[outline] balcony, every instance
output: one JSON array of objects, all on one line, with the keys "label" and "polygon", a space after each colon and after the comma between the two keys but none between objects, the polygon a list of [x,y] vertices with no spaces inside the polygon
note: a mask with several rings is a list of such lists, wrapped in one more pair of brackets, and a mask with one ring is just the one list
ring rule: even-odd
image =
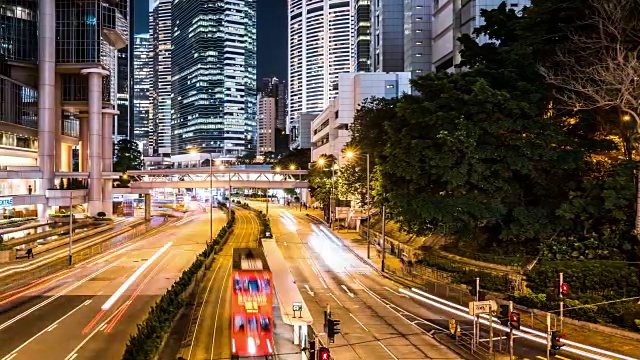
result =
[{"label": "balcony", "polygon": [[125,47],[128,42],[129,30],[127,21],[120,13],[117,8],[103,1],[101,15],[102,27],[102,34],[105,40],[112,46],[117,49]]}]

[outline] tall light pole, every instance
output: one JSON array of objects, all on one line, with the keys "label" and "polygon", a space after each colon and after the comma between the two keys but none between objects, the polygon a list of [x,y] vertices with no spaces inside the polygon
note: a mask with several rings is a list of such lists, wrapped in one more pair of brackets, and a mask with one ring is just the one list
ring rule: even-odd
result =
[{"label": "tall light pole", "polygon": [[209,160],[210,160],[209,164],[210,176],[210,202],[209,206],[210,220],[210,235],[209,242],[213,242],[213,187],[213,158],[212,153],[209,153],[210,156]]},{"label": "tall light pole", "polygon": [[73,263],[72,253],[73,231],[73,197],[72,192],[71,190],[69,195],[70,205],[70,223],[69,242],[68,255],[69,261],[69,265],[70,267]]},{"label": "tall light pole", "polygon": [[[370,187],[370,158],[369,153],[365,153],[366,157],[367,179],[366,199],[367,205],[367,259],[370,259],[370,231],[371,223],[370,212],[371,208]],[[355,156],[355,153],[352,151],[347,151],[346,155],[349,159]]]}]

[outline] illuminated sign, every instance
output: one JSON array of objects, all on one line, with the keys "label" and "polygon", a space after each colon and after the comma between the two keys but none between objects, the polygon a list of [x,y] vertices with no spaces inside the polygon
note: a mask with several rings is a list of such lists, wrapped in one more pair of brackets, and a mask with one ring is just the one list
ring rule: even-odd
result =
[{"label": "illuminated sign", "polygon": [[3,207],[9,207],[13,206],[13,198],[11,197],[4,197],[0,198],[0,208]]}]

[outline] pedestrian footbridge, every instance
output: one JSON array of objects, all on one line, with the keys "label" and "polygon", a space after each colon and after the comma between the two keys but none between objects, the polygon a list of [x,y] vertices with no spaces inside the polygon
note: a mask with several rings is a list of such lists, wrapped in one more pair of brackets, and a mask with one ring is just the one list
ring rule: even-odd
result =
[{"label": "pedestrian footbridge", "polygon": [[188,169],[133,170],[127,172],[127,176],[131,177],[133,181],[129,184],[131,188],[137,190],[159,188],[253,188],[276,189],[292,188],[297,189],[308,188],[308,182],[302,180],[302,176],[309,173],[305,170],[268,170],[221,168],[192,168]]}]

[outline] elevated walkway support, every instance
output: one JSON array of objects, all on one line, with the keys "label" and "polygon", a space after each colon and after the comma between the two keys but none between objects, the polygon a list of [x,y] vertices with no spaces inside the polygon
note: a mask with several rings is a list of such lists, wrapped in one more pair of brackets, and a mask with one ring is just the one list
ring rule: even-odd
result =
[{"label": "elevated walkway support", "polygon": [[[307,343],[307,327],[313,323],[312,317],[299,290],[288,266],[288,264],[278,247],[275,239],[265,238],[261,240],[264,253],[272,273],[273,280],[275,291],[282,317],[284,323],[293,325],[294,329],[294,344],[299,345]],[[301,311],[293,312],[294,304],[302,307]]]}]

